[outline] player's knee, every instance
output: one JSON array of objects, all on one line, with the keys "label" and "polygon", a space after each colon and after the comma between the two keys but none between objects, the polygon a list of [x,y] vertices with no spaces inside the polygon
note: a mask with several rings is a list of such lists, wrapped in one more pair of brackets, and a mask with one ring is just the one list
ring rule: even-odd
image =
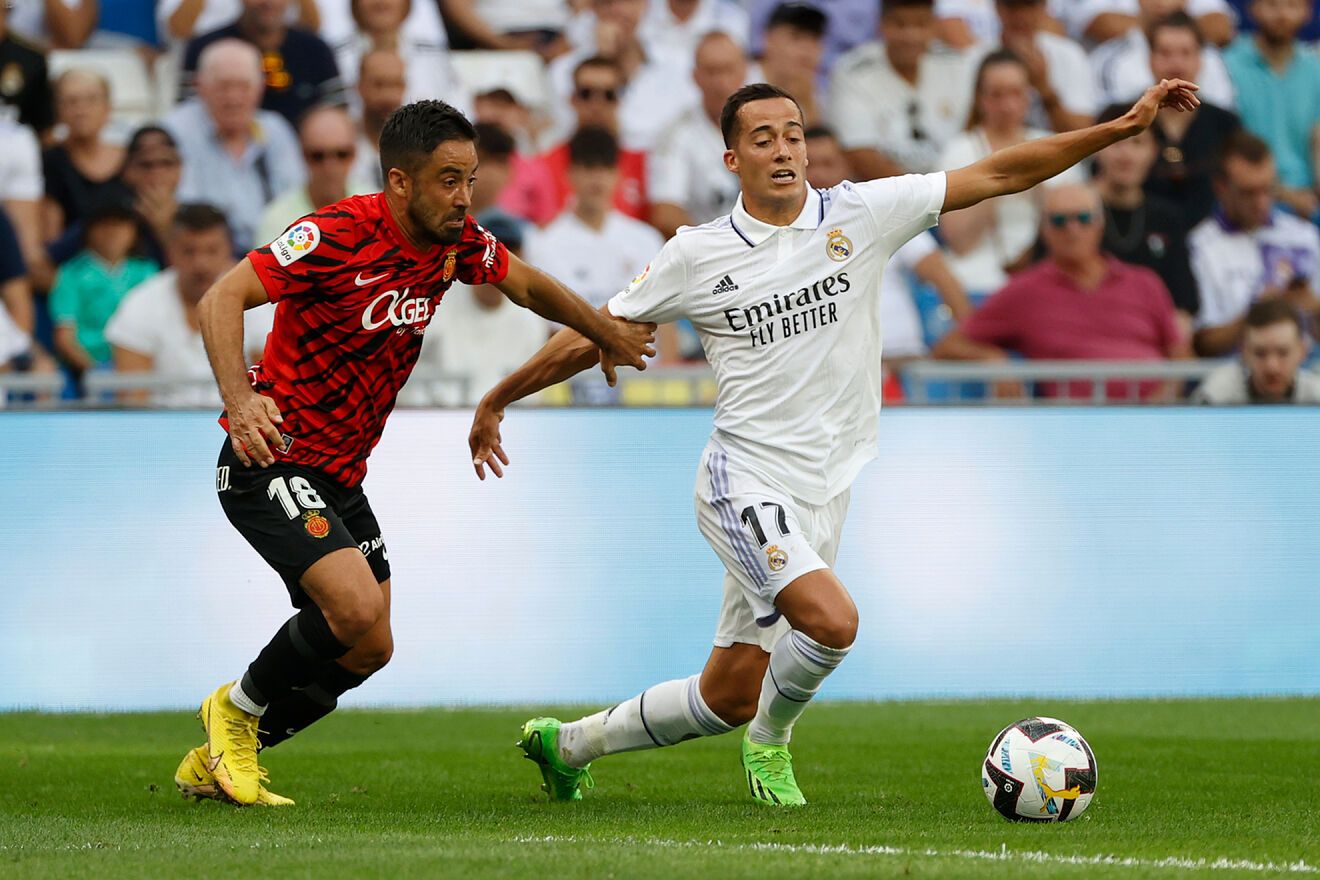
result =
[{"label": "player's knee", "polygon": [[381,643],[373,646],[362,655],[358,663],[356,671],[364,675],[371,675],[385,667],[391,660],[394,649],[392,639],[387,639]]},{"label": "player's knee", "polygon": [[851,647],[856,640],[859,622],[856,607],[850,607],[822,616],[805,629],[805,634],[820,644],[830,648],[842,649]]},{"label": "player's knee", "polygon": [[368,594],[358,596],[336,608],[326,610],[325,616],[337,638],[346,645],[354,645],[377,624],[384,612],[384,603],[379,595],[372,596]]}]

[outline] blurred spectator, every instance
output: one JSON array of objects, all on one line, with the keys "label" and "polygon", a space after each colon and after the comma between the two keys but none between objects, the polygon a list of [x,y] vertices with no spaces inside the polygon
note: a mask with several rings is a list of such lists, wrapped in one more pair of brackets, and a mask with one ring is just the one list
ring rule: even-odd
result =
[{"label": "blurred spectator", "polygon": [[10,12],[6,3],[0,2],[0,115],[13,119],[39,132],[44,132],[53,122],[52,102],[45,57],[42,50],[23,36],[14,32],[9,25]]},{"label": "blurred spectator", "polygon": [[161,43],[157,30],[155,4],[134,0],[97,0],[98,12],[95,23],[95,29],[87,42],[88,48],[103,49],[134,49],[148,54],[153,53]]},{"label": "blurred spectator", "polygon": [[1275,208],[1274,197],[1278,182],[1275,163],[1267,143],[1243,130],[1227,140],[1213,185],[1219,203],[1214,215],[1202,221],[1189,235],[1191,266],[1199,287],[1201,306],[1197,318],[1196,347],[1203,356],[1220,356],[1235,350],[1241,341],[1246,312],[1254,300],[1281,298],[1310,317],[1320,306],[1313,286],[1320,268],[1320,231],[1312,224]]},{"label": "blurred spectator", "polygon": [[469,212],[476,216],[506,219],[521,229],[524,221],[499,205],[505,196],[513,173],[513,161],[516,147],[513,138],[501,127],[492,123],[482,122],[474,124],[477,134],[476,146],[478,161],[477,182],[472,194]]},{"label": "blurred spectator", "polygon": [[13,120],[0,117],[0,202],[18,234],[22,256],[27,263],[41,260],[40,207],[44,189],[40,148],[36,137],[30,128]]},{"label": "blurred spectator", "polygon": [[184,164],[179,196],[182,201],[202,201],[218,206],[228,217],[234,241],[240,252],[252,248],[263,208],[277,195],[299,185],[306,177],[295,133],[279,114],[259,109],[263,85],[260,53],[249,44],[233,38],[211,43],[200,56],[197,83],[198,96],[177,107],[163,121],[179,145]]},{"label": "blurred spectator", "polygon": [[1184,11],[1188,0],[1140,0],[1139,26],[1097,47],[1091,57],[1100,89],[1102,101],[1106,103],[1133,103],[1156,81],[1151,64],[1152,27],[1177,15],[1178,26],[1191,28],[1197,35],[1200,53],[1199,79],[1193,80],[1201,87],[1198,96],[1201,100],[1231,110],[1235,104],[1234,89],[1219,49],[1212,45],[1205,45],[1195,21]]},{"label": "blurred spectator", "polygon": [[[242,0],[158,0],[156,9],[158,30],[161,41],[168,44],[185,43],[195,36],[205,34],[234,22],[242,12]],[[296,4],[285,12],[285,22],[313,32],[320,28],[320,14],[318,8],[318,0],[296,0]]]},{"label": "blurred spectator", "polygon": [[826,14],[812,4],[788,1],[775,8],[766,25],[759,62],[761,80],[785,89],[798,100],[807,126],[818,125],[824,121],[824,95],[818,97],[817,75],[821,65],[827,21]]},{"label": "blurred spectator", "polygon": [[357,157],[352,174],[354,178],[370,184],[376,192],[384,189],[384,179],[379,156],[379,139],[385,123],[391,113],[403,104],[406,87],[406,73],[403,59],[394,51],[378,49],[367,53],[362,57],[357,84],[359,103],[357,126],[358,134],[356,153]]},{"label": "blurred spectator", "polygon": [[[1045,221],[1041,228],[1049,257],[1016,277],[934,347],[936,357],[967,360],[1005,360],[1010,350],[1031,359],[1077,359],[1145,361],[1189,357],[1187,340],[1180,330],[1172,300],[1156,274],[1145,268],[1126,264],[1101,252],[1103,216],[1099,196],[1086,185],[1064,185],[1047,190],[1044,201]],[[1144,382],[1138,392],[1144,400],[1163,390],[1172,395],[1171,384]],[[1115,383],[1106,391],[1109,399],[1128,399],[1128,383]],[[1086,383],[1069,383],[1068,397],[1089,397],[1090,389]],[[1056,396],[1060,391],[1045,382],[1044,396]]]},{"label": "blurred spectator", "polygon": [[100,74],[75,68],[62,73],[55,85],[57,119],[65,131],[64,141],[44,151],[42,158],[46,195],[43,207],[43,239],[56,239],[67,226],[78,222],[91,203],[113,191],[123,191],[117,178],[126,156],[123,147],[105,141],[103,135],[110,113],[110,85]]},{"label": "blurred spectator", "polygon": [[434,0],[420,0],[415,4],[410,0],[351,0],[352,18],[355,29],[334,45],[335,58],[345,87],[350,89],[356,84],[363,56],[375,48],[397,52],[404,62],[406,86],[404,104],[424,99],[441,99],[461,109],[469,108],[470,101],[463,93],[451,63],[447,42],[408,28],[411,9],[416,5],[429,5]]},{"label": "blurred spectator", "polygon": [[[1211,181],[1221,144],[1241,126],[1238,116],[1227,110],[1205,102],[1191,112],[1162,108],[1150,130],[1158,143],[1158,157],[1146,184],[1147,191],[1175,202],[1181,209],[1190,228],[1210,214],[1215,201]],[[1202,38],[1193,20],[1184,14],[1175,14],[1156,23],[1150,32],[1151,69],[1155,79],[1178,78],[1199,83],[1202,54]]]},{"label": "blurred spectator", "polygon": [[[370,18],[373,14],[359,8],[364,6],[363,0],[315,0],[320,19],[319,28],[307,28],[317,31],[323,40],[332,47],[336,47],[363,31],[372,30],[364,27],[356,20],[363,12]],[[405,17],[402,28],[402,36],[418,43],[448,51],[448,37],[436,0],[403,0]],[[356,62],[350,66],[340,64],[339,69],[343,77],[356,76],[358,66]]]},{"label": "blurred spectator", "polygon": [[806,141],[808,163],[806,171],[808,183],[812,187],[820,189],[833,187],[846,180],[854,179],[854,167],[832,130],[825,126],[808,127],[803,134]]},{"label": "blurred spectator", "polygon": [[61,50],[83,48],[95,28],[98,15],[98,3],[94,0],[9,0],[9,22],[14,31],[37,43]]},{"label": "blurred spectator", "polygon": [[343,87],[332,49],[313,32],[285,24],[285,18],[290,0],[242,0],[242,12],[233,23],[197,37],[189,42],[184,54],[182,72],[185,86],[190,84],[198,68],[199,58],[206,48],[222,40],[236,39],[249,42],[260,50],[265,86],[261,105],[263,109],[281,114],[290,124],[295,124],[305,111],[318,103],[343,101]]},{"label": "blurred spectator", "polygon": [[[569,5],[565,0],[439,0],[440,8],[451,32],[451,37],[457,49],[477,48],[503,50],[528,50],[537,52],[548,60],[566,51],[568,47],[562,33],[568,21]],[[606,0],[606,2],[624,2],[624,0]]]},{"label": "blurred spectator", "polygon": [[[821,10],[827,18],[822,63],[822,74],[827,74],[839,57],[857,46],[874,38],[882,5],[872,0],[811,0],[810,4]],[[748,0],[752,27],[751,54],[759,57],[763,48],[764,33],[769,19],[782,0]]]},{"label": "blurred spectator", "polygon": [[734,0],[652,0],[639,28],[640,40],[652,52],[662,56],[693,60],[699,44],[706,36],[717,33],[725,35],[734,41],[739,48],[746,49],[749,33],[749,20],[746,11]]},{"label": "blurred spectator", "polygon": [[338,107],[326,106],[314,109],[304,116],[299,128],[299,137],[303,159],[308,170],[307,183],[293,188],[270,203],[263,214],[256,241],[264,244],[273,240],[304,215],[337,202],[349,195],[372,192],[371,183],[358,181],[350,176],[356,157],[356,134],[354,126],[346,111]]},{"label": "blurred spectator", "polygon": [[[1141,0],[1071,0],[1060,5],[1060,14],[1070,33],[1077,39],[1094,46],[1123,37],[1142,26]],[[1160,0],[1163,8],[1155,12],[1154,18],[1164,17],[1185,5],[1187,13],[1193,17],[1208,41],[1217,46],[1227,45],[1234,35],[1236,17],[1232,7],[1224,0]]]},{"label": "blurred spectator", "polygon": [[[579,130],[569,142],[569,178],[574,199],[571,207],[530,239],[526,248],[528,261],[564,282],[595,307],[602,306],[644,269],[663,245],[663,239],[650,225],[624,215],[611,207],[613,193],[620,181],[619,167],[620,153],[615,136],[605,128],[588,126]],[[617,400],[615,390],[595,381],[573,382],[575,401],[601,403]]]},{"label": "blurred spectator", "polygon": [[[565,137],[582,124],[607,124],[603,122],[584,122],[577,98],[581,90],[580,75],[583,63],[601,61],[612,63],[618,72],[609,114],[618,118],[612,123],[623,148],[641,151],[651,150],[673,121],[697,100],[696,88],[691,81],[691,59],[667,57],[643,45],[637,33],[647,5],[646,0],[593,0],[592,7],[594,26],[584,43],[549,66],[551,88],[563,99],[556,107],[558,137]],[[576,126],[571,120],[572,115],[579,117]]]},{"label": "blurred spectator", "polygon": [[[937,17],[936,30],[937,37],[947,45],[960,49],[970,48],[979,43],[994,45],[1000,42],[1001,25],[995,6],[995,0],[935,0],[934,10]],[[1054,33],[1066,35],[1066,30],[1061,21],[1062,10],[1077,0],[1048,0],[1047,7],[1048,18],[1044,27]]]},{"label": "blurred spectator", "polygon": [[[53,360],[31,336],[33,313],[32,290],[27,277],[26,267],[20,253],[15,232],[4,211],[0,211],[0,373],[12,370],[27,372],[54,372],[57,368]],[[4,396],[0,393],[0,407],[4,406]]]},{"label": "blurred spectator", "polygon": [[[939,228],[949,250],[949,266],[965,289],[985,294],[1005,284],[1007,271],[1021,266],[1028,260],[1041,221],[1037,193],[1033,190],[990,200],[973,207],[943,215]],[[981,63],[975,82],[974,98],[969,130],[950,141],[939,161],[940,169],[953,169],[969,165],[1004,147],[1046,136],[1048,132],[1026,126],[1030,89],[1027,67],[1015,54],[1001,49],[988,55]],[[1079,167],[1074,167],[1055,178],[1056,183],[1075,182],[1085,178]]]},{"label": "blurred spectator", "polygon": [[[483,395],[537,352],[548,339],[547,322],[529,310],[515,307],[495,285],[470,286],[457,281],[445,295],[436,317],[428,327],[412,378],[400,394],[400,402],[415,405],[471,406],[479,402]],[[502,215],[478,214],[478,221],[513,253],[521,257],[523,250],[523,231],[520,224]],[[441,374],[451,381],[431,381],[433,374]]]},{"label": "blurred spectator", "polygon": [[[1158,196],[1145,193],[1142,187],[1156,158],[1157,144],[1150,129],[1135,136],[1115,143],[1096,155],[1096,184],[1104,206],[1103,249],[1125,263],[1144,266],[1156,272],[1166,285],[1190,332],[1190,319],[1198,312],[1199,300],[1189,265],[1186,240],[1188,228],[1178,206]],[[1122,117],[1128,108],[1124,105],[1112,105],[1102,112],[1101,121],[1106,122]]]},{"label": "blurred spectator", "polygon": [[158,272],[160,268],[154,261],[134,255],[139,220],[126,198],[107,195],[90,205],[83,224],[84,249],[60,268],[50,298],[51,317],[55,326],[54,345],[56,354],[77,373],[112,364],[112,353],[104,335],[105,326],[128,292]]},{"label": "blurred spectator", "polygon": [[722,164],[725,147],[719,123],[721,111],[728,96],[745,83],[747,72],[746,57],[737,43],[725,33],[712,32],[698,44],[692,76],[701,94],[700,104],[691,108],[674,124],[649,158],[647,165],[650,202],[650,222],[666,237],[672,236],[680,226],[702,224],[730,211],[739,191],[738,179]]},{"label": "blurred spectator", "polygon": [[1208,375],[1190,398],[1195,403],[1218,405],[1272,404],[1320,404],[1320,376],[1302,369],[1309,345],[1297,309],[1285,300],[1277,298],[1255,302],[1246,314],[1241,360],[1223,365]]},{"label": "blurred spectator", "polygon": [[495,124],[515,139],[515,155],[526,157],[536,153],[536,138],[533,131],[532,111],[529,100],[516,94],[513,83],[483,87],[473,98],[473,121]]},{"label": "blurred spectator", "polygon": [[[589,58],[578,64],[573,76],[574,86],[571,103],[577,122],[576,130],[591,127],[604,128],[621,141],[619,117],[621,96],[625,85],[618,64],[603,58]],[[517,176],[511,187],[522,192],[523,216],[539,224],[544,224],[560,214],[572,193],[569,176],[569,147],[566,141],[541,156],[535,168]],[[615,208],[632,218],[647,220],[649,213],[646,180],[646,155],[643,151],[620,148],[617,166],[620,181],[613,194]],[[538,198],[530,198],[530,193],[538,193]]]},{"label": "blurred spectator", "polygon": [[889,0],[883,5],[878,41],[868,42],[838,59],[833,75],[828,118],[862,179],[934,170],[939,153],[965,125],[971,102],[972,73],[969,54],[952,50],[935,41],[934,0]]},{"label": "blurred spectator", "polygon": [[[159,273],[129,292],[105,327],[104,337],[111,344],[114,366],[119,372],[152,372],[162,377],[180,380],[200,380],[201,385],[153,396],[156,403],[167,405],[209,405],[218,400],[218,393],[210,382],[211,372],[198,322],[197,304],[212,284],[234,264],[234,249],[222,212],[209,205],[191,204],[180,207],[169,244],[172,268]],[[266,305],[245,311],[245,353],[252,359],[259,357],[272,322],[273,305]],[[138,394],[125,396],[136,401],[148,400],[148,395]]]},{"label": "blurred spectator", "polygon": [[1283,186],[1280,199],[1301,217],[1314,217],[1320,207],[1316,191],[1320,153],[1316,140],[1320,133],[1320,57],[1297,41],[1297,35],[1313,13],[1309,0],[1253,0],[1248,12],[1259,28],[1255,34],[1240,36],[1224,54],[1238,97],[1243,125],[1270,145],[1277,160],[1278,176]]},{"label": "blurred spectator", "polygon": [[997,11],[1001,21],[1001,45],[1023,60],[1033,92],[1028,119],[1030,125],[1044,130],[1067,131],[1090,125],[1101,106],[1096,91],[1093,69],[1084,49],[1070,38],[1046,30],[1048,19],[1044,0],[997,0]]}]

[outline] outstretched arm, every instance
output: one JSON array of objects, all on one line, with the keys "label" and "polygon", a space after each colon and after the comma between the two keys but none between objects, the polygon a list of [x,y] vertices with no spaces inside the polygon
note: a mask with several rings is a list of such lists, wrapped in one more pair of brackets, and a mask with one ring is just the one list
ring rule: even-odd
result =
[{"label": "outstretched arm", "polygon": [[[509,460],[502,448],[499,427],[507,406],[548,387],[558,384],[591,367],[599,361],[600,351],[597,346],[577,331],[567,327],[554,335],[532,358],[489,391],[480,402],[476,410],[469,440],[475,470],[480,479],[485,479],[484,466],[488,465],[497,478],[503,476],[501,464],[508,464]],[[603,306],[599,313],[612,322],[631,323],[611,316],[607,306]],[[648,327],[654,329],[654,325],[634,325]]]},{"label": "outstretched arm", "polygon": [[1199,86],[1183,80],[1164,80],[1150,88],[1124,116],[1110,122],[1023,143],[999,151],[969,166],[948,172],[944,212],[966,208],[990,198],[1024,191],[1058,174],[1115,142],[1134,136],[1151,126],[1160,107],[1171,106],[1181,110],[1192,110],[1201,102],[1193,95]]}]

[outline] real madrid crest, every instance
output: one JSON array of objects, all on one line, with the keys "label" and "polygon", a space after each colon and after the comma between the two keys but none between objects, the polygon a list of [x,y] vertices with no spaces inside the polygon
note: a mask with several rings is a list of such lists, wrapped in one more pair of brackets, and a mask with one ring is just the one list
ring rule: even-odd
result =
[{"label": "real madrid crest", "polygon": [[853,245],[850,239],[844,235],[841,229],[836,228],[829,231],[826,244],[827,255],[833,260],[837,262],[845,261],[851,256]]},{"label": "real madrid crest", "polygon": [[446,256],[443,268],[443,272],[442,281],[446,283],[450,282],[454,276],[456,265],[456,256],[455,252],[451,250]]},{"label": "real madrid crest", "polygon": [[788,554],[776,545],[771,545],[765,549],[767,556],[767,562],[768,566],[772,572],[777,572],[783,569],[786,565],[788,561]]}]

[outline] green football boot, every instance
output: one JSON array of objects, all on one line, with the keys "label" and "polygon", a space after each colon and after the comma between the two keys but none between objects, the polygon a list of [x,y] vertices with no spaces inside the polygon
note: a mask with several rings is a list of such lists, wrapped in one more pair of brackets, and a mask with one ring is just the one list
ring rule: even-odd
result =
[{"label": "green football boot", "polygon": [[538,765],[544,781],[542,788],[549,796],[552,801],[576,801],[582,799],[582,787],[594,788],[594,781],[589,771],[589,767],[575,768],[567,764],[560,756],[557,745],[558,734],[562,724],[558,719],[542,717],[529,720],[523,725],[521,740],[515,745],[524,752],[524,756]]},{"label": "green football boot", "polygon": [[759,802],[775,806],[801,806],[807,803],[796,782],[793,771],[791,755],[785,745],[752,743],[745,735],[742,741],[742,762],[751,796]]}]

